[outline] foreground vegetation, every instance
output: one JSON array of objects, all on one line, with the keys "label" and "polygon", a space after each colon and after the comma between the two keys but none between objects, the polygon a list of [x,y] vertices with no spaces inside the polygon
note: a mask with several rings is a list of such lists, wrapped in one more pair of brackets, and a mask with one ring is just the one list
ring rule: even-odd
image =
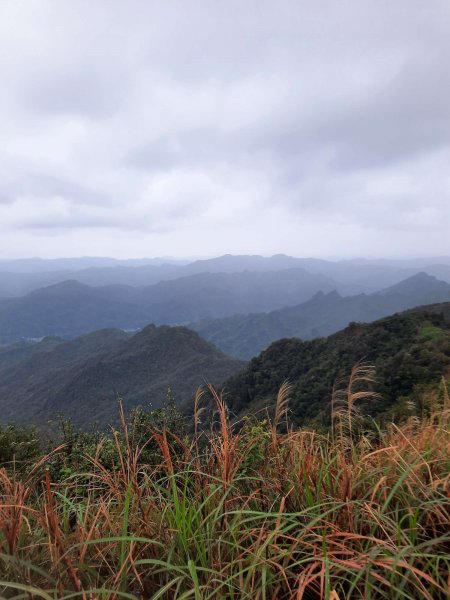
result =
[{"label": "foreground vegetation", "polygon": [[[365,386],[374,376],[370,367],[361,364],[353,370],[347,389],[334,394],[332,428],[327,436],[307,431],[291,431],[287,426],[289,384],[281,385],[273,417],[262,422],[247,420],[238,428],[231,428],[223,399],[210,387],[217,409],[217,421],[209,430],[201,429],[202,398],[197,395],[194,414],[195,434],[189,438],[183,436],[181,419],[172,407],[152,415],[138,411],[128,423],[122,412],[122,428],[110,436],[78,434],[65,423],[63,443],[31,466],[23,453],[24,464],[13,463],[0,470],[0,595],[5,598],[84,599],[274,599],[447,599],[450,573],[450,403],[444,382],[431,396],[427,414],[367,435],[358,428],[357,404],[369,398]],[[35,438],[29,452],[36,452]]]}]

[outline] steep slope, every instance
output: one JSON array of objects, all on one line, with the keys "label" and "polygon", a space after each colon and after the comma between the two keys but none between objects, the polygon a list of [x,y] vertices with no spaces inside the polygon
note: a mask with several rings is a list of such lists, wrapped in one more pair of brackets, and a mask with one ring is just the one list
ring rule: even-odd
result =
[{"label": "steep slope", "polygon": [[74,336],[101,328],[118,327],[128,329],[137,329],[151,322],[158,324],[181,324],[208,317],[224,317],[238,312],[267,311],[304,301],[320,290],[329,291],[336,287],[336,283],[320,275],[312,275],[301,269],[287,269],[282,271],[204,274],[195,275],[144,287],[119,286],[95,287],[86,286],[76,281],[68,281],[35,291],[21,298],[3,300],[0,304],[0,342],[10,342],[29,337],[40,337],[48,335]]},{"label": "steep slope", "polygon": [[419,273],[383,291],[368,295],[364,294],[346,297],[342,297],[335,291],[328,294],[319,293],[305,303],[264,314],[238,315],[218,320],[204,320],[188,325],[203,337],[216,345],[228,354],[242,358],[250,358],[260,352],[272,342],[283,337],[299,337],[305,340],[321,336],[329,335],[343,328],[352,321],[369,322],[391,314],[417,306],[438,302],[450,301],[450,285],[424,273]]},{"label": "steep slope", "polygon": [[352,324],[342,331],[327,338],[320,338],[303,342],[298,339],[283,339],[273,343],[269,348],[252,360],[244,371],[224,384],[227,402],[233,412],[238,415],[256,411],[273,404],[279,386],[287,378],[293,385],[290,401],[291,417],[296,424],[303,424],[312,420],[328,425],[330,413],[330,403],[333,385],[339,376],[348,375],[352,367],[361,360],[375,364],[379,383],[376,387],[382,398],[363,407],[363,411],[376,415],[390,407],[401,397],[411,393],[415,385],[438,381],[450,368],[450,302],[442,305],[398,314],[370,324]]},{"label": "steep slope", "polygon": [[[197,387],[207,380],[218,384],[244,367],[241,361],[231,359],[188,329],[180,327],[156,327],[151,325],[132,337],[119,330],[103,330],[59,344],[53,349],[48,349],[48,340],[36,345],[33,354],[11,364],[9,369],[4,369],[0,381],[0,422],[45,423],[60,412],[72,418],[75,423],[84,426],[96,420],[104,427],[118,416],[117,397],[121,396],[126,409],[139,404],[152,404],[155,408],[163,402],[170,386],[178,402],[186,401],[193,395]],[[16,353],[16,346],[10,349]]]}]

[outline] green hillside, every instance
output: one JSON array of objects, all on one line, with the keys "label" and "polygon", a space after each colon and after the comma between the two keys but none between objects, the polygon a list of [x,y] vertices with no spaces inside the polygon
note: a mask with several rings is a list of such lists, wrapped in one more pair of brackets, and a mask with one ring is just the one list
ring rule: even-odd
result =
[{"label": "green hillside", "polygon": [[378,384],[373,388],[380,393],[380,398],[362,406],[363,411],[375,415],[390,409],[403,397],[411,395],[417,386],[436,381],[450,368],[450,303],[394,315],[371,324],[350,324],[346,329],[327,338],[319,338],[309,341],[302,341],[298,339],[280,339],[251,361],[243,372],[226,382],[225,387],[227,401],[233,413],[239,415],[255,412],[273,404],[278,390],[284,380],[289,380],[293,386],[290,396],[291,419],[297,426],[313,420],[328,426],[330,413],[330,404],[333,386],[338,378],[349,374],[353,366],[360,361],[372,362],[376,368]]},{"label": "green hillside", "polygon": [[273,341],[286,337],[297,337],[306,340],[329,335],[344,328],[352,321],[369,322],[417,306],[433,303],[450,301],[450,284],[423,273],[419,273],[391,287],[376,293],[342,297],[336,290],[327,294],[320,292],[304,303],[266,313],[243,315],[236,315],[222,319],[207,319],[189,325],[203,337],[216,345],[228,354],[245,359],[251,358],[269,346]]},{"label": "green hillside", "polygon": [[66,342],[48,337],[39,344],[11,346],[0,351],[0,422],[7,422],[44,424],[62,412],[78,425],[85,426],[97,421],[104,427],[118,416],[117,397],[122,397],[126,409],[142,404],[156,408],[166,400],[167,388],[171,388],[177,402],[183,402],[192,397],[196,389],[206,381],[219,384],[242,368],[244,363],[228,357],[187,328],[150,325],[132,337],[120,330],[103,330]]}]

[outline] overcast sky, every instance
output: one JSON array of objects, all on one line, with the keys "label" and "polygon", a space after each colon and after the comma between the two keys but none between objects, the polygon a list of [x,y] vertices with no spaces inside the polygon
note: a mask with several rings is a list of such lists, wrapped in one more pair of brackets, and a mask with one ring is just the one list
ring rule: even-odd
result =
[{"label": "overcast sky", "polygon": [[227,253],[286,253],[298,256],[406,256],[450,254],[450,4],[448,0],[209,1],[192,0],[0,0],[0,257],[103,255],[122,257],[157,256],[209,256]]}]

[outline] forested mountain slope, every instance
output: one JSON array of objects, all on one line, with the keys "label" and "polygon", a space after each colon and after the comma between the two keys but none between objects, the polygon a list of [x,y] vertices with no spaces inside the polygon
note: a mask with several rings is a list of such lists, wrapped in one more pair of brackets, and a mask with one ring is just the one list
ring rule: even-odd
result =
[{"label": "forested mountain slope", "polygon": [[228,405],[235,415],[254,413],[267,406],[272,406],[280,386],[287,378],[293,385],[289,403],[292,420],[298,425],[312,421],[327,425],[330,418],[330,405],[333,386],[339,377],[348,376],[353,366],[360,361],[372,362],[376,367],[378,385],[374,388],[382,395],[379,399],[362,406],[363,411],[375,415],[392,408],[403,397],[411,395],[416,386],[438,381],[450,369],[450,302],[399,314],[368,324],[351,324],[345,329],[329,337],[305,341],[297,339],[283,339],[273,343],[262,353],[251,361],[243,372],[227,381],[224,388]]},{"label": "forested mountain slope", "polygon": [[345,327],[352,321],[369,322],[409,308],[432,303],[450,301],[450,284],[423,273],[419,273],[391,287],[370,295],[365,294],[343,297],[336,291],[325,294],[320,292],[308,301],[297,306],[284,308],[264,314],[236,315],[222,319],[209,319],[190,324],[191,328],[198,332],[203,337],[216,345],[228,354],[245,359],[251,358],[267,347],[271,342],[284,337],[298,337],[304,340],[329,335]]},{"label": "forested mountain slope", "polygon": [[16,345],[5,348],[0,352],[0,422],[7,422],[44,424],[62,412],[78,425],[87,426],[97,420],[103,428],[118,417],[117,399],[121,396],[126,410],[138,404],[151,405],[155,408],[165,402],[167,389],[171,388],[176,400],[181,403],[191,398],[198,387],[206,381],[219,384],[243,368],[244,362],[229,358],[187,328],[150,325],[132,337],[119,330],[103,330],[66,342],[50,337],[35,345]]}]

